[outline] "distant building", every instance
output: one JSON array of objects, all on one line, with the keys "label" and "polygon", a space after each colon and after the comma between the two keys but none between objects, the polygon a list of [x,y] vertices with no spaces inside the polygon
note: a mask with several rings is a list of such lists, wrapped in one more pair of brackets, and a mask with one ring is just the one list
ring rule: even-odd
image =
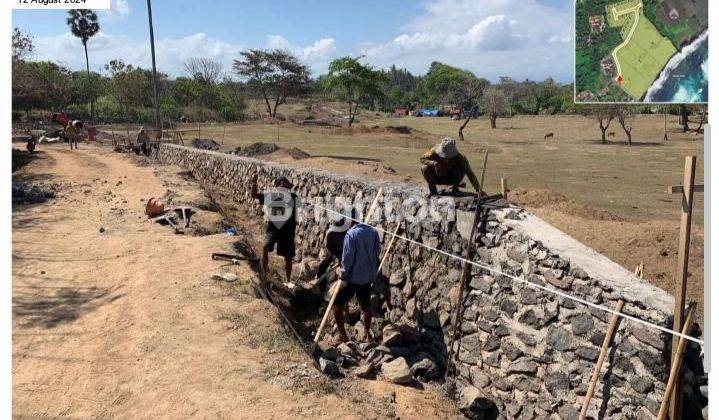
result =
[{"label": "distant building", "polygon": [[611,56],[606,56],[600,61],[600,65],[601,69],[603,75],[608,77],[613,75],[615,71],[615,65],[613,60]]},{"label": "distant building", "polygon": [[679,12],[675,9],[677,8],[672,8],[669,12],[669,17],[671,20],[675,20],[679,18]]},{"label": "distant building", "polygon": [[407,108],[403,108],[399,107],[394,109],[394,116],[397,117],[405,116],[409,115],[409,109]]},{"label": "distant building", "polygon": [[580,92],[576,95],[576,99],[581,101],[589,99],[593,96],[591,92],[586,90],[581,92]]},{"label": "distant building", "polygon": [[604,16],[602,15],[598,15],[594,16],[589,16],[588,20],[591,27],[592,32],[596,34],[600,34],[604,31],[605,27],[605,23]]}]

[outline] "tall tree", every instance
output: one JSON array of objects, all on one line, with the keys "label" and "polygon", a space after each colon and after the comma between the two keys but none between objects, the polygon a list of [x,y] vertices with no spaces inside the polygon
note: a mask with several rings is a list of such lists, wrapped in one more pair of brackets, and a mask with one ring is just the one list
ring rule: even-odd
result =
[{"label": "tall tree", "polygon": [[631,106],[623,105],[616,105],[616,116],[617,120],[625,133],[627,137],[628,145],[631,146],[632,144],[632,131],[633,127],[631,123],[632,118],[634,114],[634,110]]},{"label": "tall tree", "polygon": [[12,62],[14,63],[23,59],[34,50],[33,39],[31,35],[23,33],[19,28],[15,27],[13,31],[12,38],[11,48],[12,52]]},{"label": "tall tree", "polygon": [[347,102],[349,107],[348,122],[349,128],[353,124],[360,103],[371,106],[375,100],[383,96],[381,86],[383,79],[383,75],[371,66],[360,63],[358,59],[348,56],[333,60],[330,64],[328,73],[325,80],[326,85],[338,98]]},{"label": "tall tree", "polygon": [[496,119],[505,112],[508,106],[509,101],[506,93],[500,86],[494,85],[485,89],[482,96],[481,106],[485,114],[489,117],[491,129],[496,129]]},{"label": "tall tree", "polygon": [[236,73],[247,80],[248,85],[261,94],[266,104],[268,112],[271,117],[276,117],[278,106],[285,103],[287,98],[303,94],[309,88],[309,69],[290,53],[281,49],[269,50],[263,50],[252,49],[241,52],[241,58],[234,61],[233,68]]},{"label": "tall tree", "polygon": [[608,105],[601,104],[603,105],[595,105],[585,108],[598,123],[601,133],[601,140],[603,144],[607,144],[606,136],[606,132],[612,121],[618,116],[618,109],[619,105],[606,104]]},{"label": "tall tree", "polygon": [[[73,35],[81,40],[83,45],[86,59],[86,63],[88,90],[90,89],[91,79],[89,65],[89,61],[87,45],[88,40],[94,36],[98,32],[100,28],[97,15],[95,12],[89,9],[70,9],[68,13],[67,23]],[[92,119],[94,115],[94,101],[90,101],[90,114]]]}]

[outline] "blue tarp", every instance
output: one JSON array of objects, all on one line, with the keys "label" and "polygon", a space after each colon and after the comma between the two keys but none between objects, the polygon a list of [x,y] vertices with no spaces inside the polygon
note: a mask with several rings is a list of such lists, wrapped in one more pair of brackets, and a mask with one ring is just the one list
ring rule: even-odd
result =
[{"label": "blue tarp", "polygon": [[439,112],[441,112],[437,109],[422,109],[418,110],[418,113],[423,116],[439,116]]}]

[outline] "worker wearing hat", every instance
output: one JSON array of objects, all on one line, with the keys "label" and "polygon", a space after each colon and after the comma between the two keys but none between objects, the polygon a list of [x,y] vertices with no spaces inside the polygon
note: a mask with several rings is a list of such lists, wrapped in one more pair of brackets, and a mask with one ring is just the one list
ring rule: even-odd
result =
[{"label": "worker wearing hat", "polygon": [[437,185],[446,185],[451,186],[451,192],[454,196],[458,194],[460,185],[463,179],[466,175],[476,191],[480,192],[480,185],[465,156],[458,151],[455,140],[451,138],[447,137],[421,157],[421,170],[424,177],[427,182],[430,196],[434,195],[438,195]]},{"label": "worker wearing hat", "polygon": [[294,186],[285,176],[278,176],[273,183],[274,188],[261,193],[257,193],[257,176],[255,175],[251,183],[252,194],[264,207],[266,226],[266,232],[262,258],[262,270],[267,273],[269,253],[276,249],[277,254],[285,259],[285,270],[287,281],[291,282],[292,268],[292,260],[295,255],[295,237],[297,221],[296,219],[297,195],[289,190]]}]

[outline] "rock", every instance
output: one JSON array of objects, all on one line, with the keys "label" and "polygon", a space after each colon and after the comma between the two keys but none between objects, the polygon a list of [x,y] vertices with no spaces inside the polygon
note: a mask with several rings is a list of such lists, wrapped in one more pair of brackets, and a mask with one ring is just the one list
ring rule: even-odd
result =
[{"label": "rock", "polygon": [[474,365],[470,370],[470,376],[472,384],[479,389],[483,389],[488,386],[491,382],[490,377],[480,368]]},{"label": "rock", "polygon": [[583,346],[576,349],[575,353],[579,358],[590,361],[596,361],[599,356],[599,350],[593,347]]},{"label": "rock", "polygon": [[404,283],[405,279],[404,272],[403,270],[398,270],[393,272],[389,279],[389,284],[393,286],[399,286]]},{"label": "rock", "polygon": [[386,362],[381,365],[381,371],[383,376],[391,382],[399,384],[404,384],[411,383],[412,379],[412,375],[409,367],[406,361],[403,357],[399,357],[389,362]]},{"label": "rock", "polygon": [[558,278],[553,270],[546,270],[544,273],[544,277],[547,282],[552,285],[561,289],[567,289],[571,288],[572,283],[573,279],[568,277],[569,278]]},{"label": "rock", "polygon": [[649,392],[653,389],[653,381],[649,378],[641,376],[635,376],[630,379],[630,385],[634,390],[640,394],[645,394]]},{"label": "rock", "polygon": [[544,385],[549,392],[552,393],[559,390],[565,390],[570,388],[570,381],[568,375],[564,373],[560,372],[554,372],[546,375],[544,379]]},{"label": "rock", "polygon": [[320,357],[331,361],[335,361],[338,357],[339,353],[337,349],[333,347],[330,347],[330,348],[326,350],[322,353]]},{"label": "rock", "polygon": [[485,278],[476,277],[471,280],[471,281],[469,285],[472,289],[480,290],[482,292],[486,294],[491,294],[491,284],[484,279]]},{"label": "rock", "polygon": [[391,347],[398,346],[402,344],[402,336],[400,330],[392,324],[389,324],[383,328],[382,333],[382,344],[386,346]]},{"label": "rock", "polygon": [[528,334],[522,332],[518,332],[516,337],[526,345],[531,347],[536,346],[537,343],[535,338],[532,336]]},{"label": "rock", "polygon": [[507,341],[503,341],[500,346],[503,353],[510,361],[514,361],[520,357],[523,354],[521,350],[516,347],[513,343]]},{"label": "rock", "polygon": [[540,325],[539,320],[534,310],[530,308],[524,312],[519,316],[518,321],[522,323],[536,328]]},{"label": "rock", "polygon": [[498,305],[499,309],[505,313],[509,316],[512,316],[517,310],[518,306],[516,302],[515,301],[505,297],[500,300]]},{"label": "rock", "polygon": [[524,288],[520,293],[520,299],[519,297],[520,303],[521,303],[525,305],[532,305],[537,303],[537,295],[536,291],[533,290],[528,288]]},{"label": "rock", "polygon": [[435,379],[439,377],[440,373],[437,363],[426,357],[413,364],[410,370],[413,377],[422,377],[428,379]]},{"label": "rock", "polygon": [[659,333],[653,330],[647,328],[643,326],[632,326],[631,332],[634,337],[640,341],[649,345],[659,350],[664,350],[664,341]]},{"label": "rock", "polygon": [[578,335],[584,334],[593,328],[594,322],[592,315],[582,313],[575,316],[571,318],[571,322],[572,330],[573,334]]},{"label": "rock", "polygon": [[482,344],[482,350],[488,351],[492,351],[498,349],[500,346],[500,341],[496,336],[492,335],[490,335]]},{"label": "rock", "polygon": [[531,374],[535,374],[538,368],[536,363],[530,360],[525,359],[509,364],[506,370],[508,374],[517,373]]},{"label": "rock", "polygon": [[373,375],[374,371],[373,365],[369,364],[364,364],[355,368],[352,372],[356,377],[363,378],[369,378]]},{"label": "rock", "polygon": [[547,334],[546,341],[548,345],[556,350],[563,351],[574,349],[577,346],[574,342],[574,337],[566,329],[554,326],[550,326]]},{"label": "rock", "polygon": [[213,280],[229,282],[234,282],[239,278],[236,274],[228,272],[223,272],[221,273],[216,273],[211,276]]},{"label": "rock", "polygon": [[336,363],[330,360],[320,357],[319,361],[320,369],[323,373],[333,377],[340,375],[339,367]]},{"label": "rock", "polygon": [[498,408],[496,406],[484,393],[477,388],[471,385],[463,388],[460,394],[459,403],[459,407],[462,413],[468,418],[475,420],[496,419],[499,414]]},{"label": "rock", "polygon": [[573,420],[578,418],[580,413],[574,406],[569,404],[564,404],[566,405],[561,406],[558,410],[559,417],[563,420]]}]

